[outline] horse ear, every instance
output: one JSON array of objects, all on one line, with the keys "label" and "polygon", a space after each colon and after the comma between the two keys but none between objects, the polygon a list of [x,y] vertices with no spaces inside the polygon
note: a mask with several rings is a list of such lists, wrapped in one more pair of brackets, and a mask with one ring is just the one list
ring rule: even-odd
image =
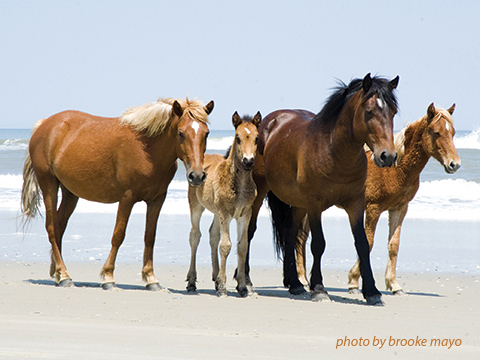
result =
[{"label": "horse ear", "polygon": [[212,100],[205,106],[205,110],[208,116],[213,110],[214,106],[214,101]]},{"label": "horse ear", "polygon": [[363,82],[363,92],[366,93],[368,92],[372,84],[372,81],[371,74],[369,73],[364,77]]},{"label": "horse ear", "polygon": [[432,102],[429,106],[427,110],[427,120],[430,121],[435,117],[436,110],[435,109],[434,103]]},{"label": "horse ear", "polygon": [[258,111],[254,117],[253,116],[252,122],[257,128],[259,127],[262,120],[262,117],[260,111]]},{"label": "horse ear", "polygon": [[447,111],[451,114],[449,115],[453,115],[454,109],[455,111],[456,104],[454,103]]},{"label": "horse ear", "polygon": [[172,106],[173,108],[173,112],[180,118],[182,116],[183,112],[183,110],[180,104],[175,100]]},{"label": "horse ear", "polygon": [[399,81],[399,76],[397,75],[394,79],[389,82],[391,83],[389,83],[392,89],[396,89],[398,85]]},{"label": "horse ear", "polygon": [[235,129],[241,124],[242,120],[238,114],[237,111],[233,114],[232,119],[232,123],[235,128]]}]

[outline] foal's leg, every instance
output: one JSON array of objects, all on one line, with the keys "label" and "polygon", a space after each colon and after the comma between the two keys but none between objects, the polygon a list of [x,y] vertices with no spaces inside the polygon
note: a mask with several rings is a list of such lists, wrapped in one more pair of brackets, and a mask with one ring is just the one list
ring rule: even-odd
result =
[{"label": "foal's leg", "polygon": [[355,241],[355,245],[360,264],[360,272],[363,280],[362,293],[368,304],[373,305],[385,305],[381,299],[381,294],[376,287],[371,267],[369,246],[364,227],[364,200],[363,197],[345,207],[346,210],[349,217],[350,224]]},{"label": "foal's leg", "polygon": [[[249,274],[250,272],[249,260],[250,250],[250,244],[254,236],[255,232],[257,228],[257,221],[259,212],[264,201],[265,197],[269,190],[265,178],[256,174],[254,169],[253,178],[256,184],[257,188],[257,196],[252,206],[252,214],[249,222],[248,229],[248,246],[245,264],[245,270],[246,282],[249,287],[254,287]],[[258,167],[258,158],[255,163]],[[235,276],[236,278],[238,268],[235,272]]]},{"label": "foal's leg", "polygon": [[[191,255],[190,266],[189,270],[187,274],[187,292],[195,292],[196,290],[197,273],[196,270],[196,256],[199,243],[201,237],[200,226],[200,220],[203,212],[205,208],[197,201],[193,201],[197,199],[189,200],[190,208],[191,229],[189,237],[189,241],[191,249]],[[188,191],[196,191],[194,188]]]},{"label": "foal's leg", "polygon": [[219,215],[220,221],[220,226],[221,236],[219,245],[220,261],[220,269],[216,280],[216,284],[217,296],[227,296],[226,283],[226,261],[231,249],[231,243],[230,239],[229,232],[230,223],[231,219],[221,214]]},{"label": "foal's leg", "polygon": [[[61,254],[62,248],[62,242],[63,236],[65,232],[68,221],[76,206],[79,198],[72,193],[61,184],[62,196],[62,200],[59,208],[57,212],[57,218],[56,239],[58,248]],[[55,273],[55,261],[52,253],[51,261],[50,274],[53,277]]]},{"label": "foal's leg", "polygon": [[251,217],[249,210],[248,213],[237,220],[237,234],[238,232],[237,257],[238,261],[237,268],[238,271],[236,275],[237,285],[237,290],[239,294],[243,297],[254,294],[252,287],[246,283],[245,271],[245,267],[246,259],[248,248],[248,224]]},{"label": "foal's leg", "polygon": [[296,263],[297,271],[299,279],[304,286],[308,286],[308,281],[306,273],[306,244],[308,239],[308,235],[310,231],[310,227],[308,221],[308,217],[305,217],[302,222],[302,229],[300,229],[297,235],[296,252]]},{"label": "foal's leg", "polygon": [[[377,205],[367,205],[365,213],[365,231],[369,245],[370,253],[373,247],[375,231],[381,214]],[[360,277],[360,263],[358,258],[356,262],[353,266],[349,272],[348,277],[348,288],[350,293],[355,294],[360,294],[358,281]]]},{"label": "foal's leg", "polygon": [[321,213],[309,213],[308,218],[312,234],[311,247],[313,258],[313,263],[310,282],[311,295],[312,301],[331,301],[323,284],[323,277],[321,271],[321,259],[325,249],[325,240],[321,220]]},{"label": "foal's leg", "polygon": [[214,218],[211,225],[209,229],[209,241],[211,249],[212,273],[212,280],[216,283],[219,272],[219,265],[218,250],[220,239],[220,220],[218,215],[214,215]]},{"label": "foal's leg", "polygon": [[146,289],[154,291],[162,289],[154,274],[153,259],[153,255],[156,232],[159,214],[163,205],[167,193],[161,195],[154,200],[147,203],[146,222],[144,241],[145,245],[143,261],[142,277],[146,284]]},{"label": "foal's leg", "polygon": [[397,281],[396,274],[396,265],[400,238],[401,226],[408,209],[408,204],[401,208],[389,211],[389,238],[388,247],[389,257],[385,275],[385,281],[387,290],[391,290],[394,295],[406,295]]},{"label": "foal's leg", "polygon": [[119,247],[120,247],[124,240],[126,228],[131,211],[135,202],[131,193],[125,195],[120,201],[118,207],[115,227],[111,242],[112,246],[108,257],[101,271],[100,275],[103,279],[102,286],[103,289],[107,290],[115,287],[114,277],[113,274],[115,267],[115,263]]},{"label": "foal's leg", "polygon": [[43,195],[43,196],[46,213],[45,225],[52,249],[52,265],[54,262],[54,269],[52,274],[52,268],[49,275],[54,276],[56,284],[60,286],[66,287],[74,285],[71,278],[67,272],[66,267],[62,258],[60,245],[61,243],[61,239],[58,232],[57,208],[58,194],[58,190],[59,184],[57,179],[49,177],[36,175]]}]

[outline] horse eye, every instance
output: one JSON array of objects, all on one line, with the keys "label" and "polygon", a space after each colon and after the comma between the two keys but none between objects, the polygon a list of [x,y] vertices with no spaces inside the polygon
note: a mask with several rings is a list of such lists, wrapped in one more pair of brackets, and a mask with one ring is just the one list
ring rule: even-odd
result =
[{"label": "horse eye", "polygon": [[237,135],[236,139],[236,143],[239,144],[241,143],[241,140]]},{"label": "horse eye", "polygon": [[185,134],[181,131],[179,131],[178,134],[180,139],[183,140],[185,139]]},{"label": "horse eye", "polygon": [[259,141],[258,135],[255,139],[255,145],[259,144],[258,143],[258,139]]}]

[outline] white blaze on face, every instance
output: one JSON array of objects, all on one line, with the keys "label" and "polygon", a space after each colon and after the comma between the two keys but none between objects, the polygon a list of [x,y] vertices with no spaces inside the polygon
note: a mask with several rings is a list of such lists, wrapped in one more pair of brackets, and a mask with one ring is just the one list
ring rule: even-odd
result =
[{"label": "white blaze on face", "polygon": [[377,98],[377,105],[382,109],[384,108],[385,104],[383,100],[379,98]]},{"label": "white blaze on face", "polygon": [[246,130],[247,134],[250,134],[251,133],[249,129],[247,128],[245,128],[245,132]]},{"label": "white blaze on face", "polygon": [[197,121],[193,121],[195,122],[192,122],[191,126],[195,132],[195,134],[197,134],[200,127],[200,125]]},{"label": "white blaze on face", "polygon": [[450,127],[448,121],[446,121],[446,126],[445,126],[447,131],[451,130],[450,129]]}]

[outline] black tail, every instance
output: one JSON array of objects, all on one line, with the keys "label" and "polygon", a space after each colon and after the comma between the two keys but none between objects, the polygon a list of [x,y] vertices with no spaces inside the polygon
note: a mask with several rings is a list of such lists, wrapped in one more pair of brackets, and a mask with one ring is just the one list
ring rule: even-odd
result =
[{"label": "black tail", "polygon": [[289,205],[283,202],[270,191],[267,196],[268,205],[271,211],[274,241],[274,244],[277,256],[279,259],[283,259],[285,254],[285,246],[287,239],[288,234],[291,229],[293,224],[292,207]]}]

